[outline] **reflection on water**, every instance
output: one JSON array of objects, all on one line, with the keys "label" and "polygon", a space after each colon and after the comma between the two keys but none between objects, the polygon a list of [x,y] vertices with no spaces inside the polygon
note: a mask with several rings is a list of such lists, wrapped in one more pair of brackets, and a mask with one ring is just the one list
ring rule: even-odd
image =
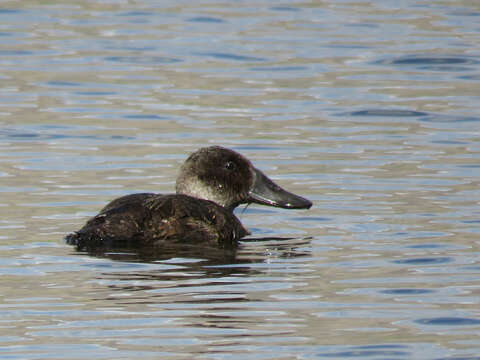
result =
[{"label": "reflection on water", "polygon": [[[394,2],[378,1],[344,2],[160,2],[145,1],[35,2],[3,1],[0,11],[0,241],[0,357],[12,359],[129,358],[287,359],[346,358],[375,359],[478,359],[480,193],[478,83],[480,71],[478,5],[474,2]],[[115,197],[134,192],[172,192],[179,165],[194,149],[215,143],[240,151],[281,185],[314,201],[314,208],[304,212],[252,206],[235,212],[252,233],[237,249],[198,248],[112,249],[96,254],[77,252],[60,240]]]},{"label": "reflection on water", "polygon": [[[306,250],[298,250],[306,247],[312,238],[298,239],[293,238],[271,237],[266,237],[254,238],[250,237],[242,240],[240,248],[231,246],[215,246],[207,244],[198,245],[190,244],[167,244],[157,247],[144,246],[110,247],[106,247],[91,249],[87,251],[78,251],[78,253],[101,258],[107,258],[116,261],[143,262],[153,262],[164,261],[173,258],[177,258],[194,259],[194,262],[202,266],[225,265],[232,265],[236,263],[251,262],[255,261],[255,258],[262,259],[268,250],[263,247],[271,245],[275,250],[278,257],[301,257],[310,253]],[[257,242],[261,248],[258,249],[254,246]],[[241,256],[237,261],[237,254]],[[248,253],[248,258],[244,256]]]}]

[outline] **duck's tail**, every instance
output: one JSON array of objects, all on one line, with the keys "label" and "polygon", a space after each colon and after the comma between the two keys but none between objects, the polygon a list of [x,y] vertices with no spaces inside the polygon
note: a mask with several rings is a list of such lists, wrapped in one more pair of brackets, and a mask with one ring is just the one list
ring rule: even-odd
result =
[{"label": "duck's tail", "polygon": [[91,233],[79,231],[66,235],[64,239],[66,244],[71,245],[75,247],[77,251],[87,251],[93,248],[103,247],[105,244],[103,239]]},{"label": "duck's tail", "polygon": [[71,233],[65,236],[64,239],[65,243],[69,245],[76,245],[78,244],[79,236],[77,232],[73,232],[75,233]]}]

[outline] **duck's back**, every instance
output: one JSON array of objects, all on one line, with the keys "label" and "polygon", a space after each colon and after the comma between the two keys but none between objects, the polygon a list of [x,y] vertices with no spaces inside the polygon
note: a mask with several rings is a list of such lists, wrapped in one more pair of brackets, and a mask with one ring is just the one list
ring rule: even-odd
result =
[{"label": "duck's back", "polygon": [[147,193],[127,195],[114,200],[105,206],[99,214],[89,220],[81,230],[66,236],[67,243],[76,245],[78,249],[93,249],[98,247],[133,246],[160,246],[167,243],[212,243],[230,246],[248,233],[232,212],[210,201],[179,194],[166,195]]}]

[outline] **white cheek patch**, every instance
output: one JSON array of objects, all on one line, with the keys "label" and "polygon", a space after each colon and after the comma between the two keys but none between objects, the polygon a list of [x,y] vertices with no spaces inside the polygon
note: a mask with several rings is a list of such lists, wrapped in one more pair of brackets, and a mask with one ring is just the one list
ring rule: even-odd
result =
[{"label": "white cheek patch", "polygon": [[226,206],[226,202],[223,195],[223,186],[224,185],[220,184],[216,187],[209,186],[203,183],[200,179],[196,178],[194,179],[190,179],[182,184],[182,186],[177,193],[188,195],[194,197],[212,201],[222,206]]}]

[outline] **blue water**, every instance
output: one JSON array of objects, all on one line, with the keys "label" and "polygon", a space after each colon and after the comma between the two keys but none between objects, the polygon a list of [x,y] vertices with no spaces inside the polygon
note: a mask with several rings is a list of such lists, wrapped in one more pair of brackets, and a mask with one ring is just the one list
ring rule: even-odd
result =
[{"label": "blue water", "polygon": [[[480,112],[478,108],[480,9],[476,2],[362,1],[287,2],[209,1],[104,1],[47,3],[6,1],[0,7],[0,276],[0,359],[109,359],[126,358],[181,359],[480,359],[480,300]],[[97,254],[79,253],[62,242],[64,235],[77,229],[112,198],[135,192],[173,192],[177,171],[186,157],[201,146],[220,144],[240,152],[285,188],[311,199],[315,205],[308,211],[291,211],[252,205],[235,210],[242,223],[252,232],[235,252],[211,248],[146,250],[119,249]]]}]

